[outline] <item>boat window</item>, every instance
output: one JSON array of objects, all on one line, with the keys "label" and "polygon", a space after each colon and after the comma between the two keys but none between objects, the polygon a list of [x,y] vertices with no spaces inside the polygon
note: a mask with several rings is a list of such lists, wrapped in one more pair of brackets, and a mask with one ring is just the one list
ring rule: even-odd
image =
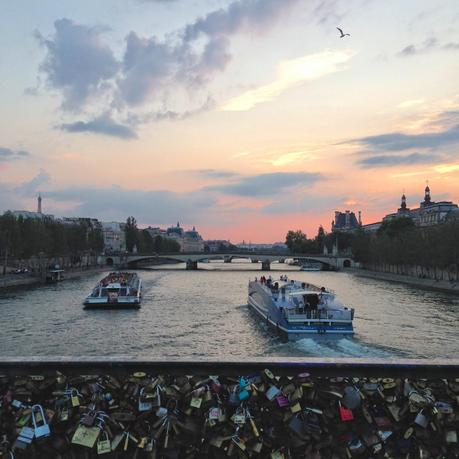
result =
[{"label": "boat window", "polygon": [[107,289],[105,288],[103,288],[101,292],[101,297],[107,297],[108,295]]},{"label": "boat window", "polygon": [[127,289],[126,288],[123,288],[119,289],[119,295],[122,296],[126,296],[127,293]]}]

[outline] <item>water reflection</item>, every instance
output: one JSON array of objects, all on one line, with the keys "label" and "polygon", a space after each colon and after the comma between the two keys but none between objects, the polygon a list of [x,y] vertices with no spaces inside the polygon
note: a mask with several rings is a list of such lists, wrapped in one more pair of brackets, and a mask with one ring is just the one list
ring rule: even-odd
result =
[{"label": "water reflection", "polygon": [[99,273],[53,285],[21,291],[0,294],[0,313],[3,319],[0,345],[3,355],[119,355],[167,359],[180,358],[196,358],[242,359],[262,357],[303,357],[307,356],[330,357],[456,357],[459,351],[457,324],[459,317],[459,297],[448,294],[418,290],[404,285],[357,277],[341,272],[291,272],[295,269],[282,264],[273,264],[273,277],[286,273],[291,277],[333,289],[343,303],[355,308],[355,336],[351,338],[318,336],[303,339],[296,342],[283,342],[251,313],[246,305],[247,280],[261,274],[252,270],[261,268],[259,263],[234,262],[230,264],[218,263],[200,264],[200,271],[185,271],[182,265],[167,265],[161,270],[139,270],[145,288],[142,309],[134,311],[84,311],[82,305],[83,299],[103,274]]}]

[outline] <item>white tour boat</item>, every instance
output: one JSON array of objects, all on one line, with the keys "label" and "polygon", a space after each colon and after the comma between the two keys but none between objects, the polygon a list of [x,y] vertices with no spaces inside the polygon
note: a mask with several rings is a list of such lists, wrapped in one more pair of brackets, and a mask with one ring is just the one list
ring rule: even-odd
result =
[{"label": "white tour boat", "polygon": [[269,325],[275,327],[278,332],[291,340],[300,339],[312,334],[328,334],[349,335],[354,333],[353,328],[354,309],[348,308],[338,301],[334,293],[325,289],[300,281],[288,280],[282,275],[280,281],[265,280],[264,276],[260,280],[250,281],[248,287],[248,305]]},{"label": "white tour boat", "polygon": [[136,309],[140,308],[142,289],[142,284],[141,280],[136,273],[128,272],[112,272],[101,280],[95,287],[90,295],[85,299],[84,304],[85,309]]}]

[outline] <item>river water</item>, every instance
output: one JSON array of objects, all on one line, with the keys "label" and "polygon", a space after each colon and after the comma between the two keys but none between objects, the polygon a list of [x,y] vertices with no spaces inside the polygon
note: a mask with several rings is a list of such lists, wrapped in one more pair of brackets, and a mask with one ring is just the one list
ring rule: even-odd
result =
[{"label": "river water", "polygon": [[144,289],[142,309],[133,311],[85,311],[81,303],[104,273],[94,273],[58,284],[11,292],[0,293],[0,355],[5,356],[96,356],[143,357],[161,359],[204,359],[239,360],[282,357],[447,358],[456,358],[459,354],[459,297],[443,293],[426,291],[403,285],[359,277],[343,272],[291,272],[299,269],[281,264],[272,264],[272,278],[286,273],[292,278],[333,289],[341,301],[356,310],[354,322],[355,335],[351,337],[314,336],[295,342],[284,342],[247,308],[247,281],[262,273],[252,271],[257,265],[241,261],[228,264],[218,263],[200,264],[200,271],[187,271],[179,265],[169,265],[159,269],[138,271],[143,281]]}]

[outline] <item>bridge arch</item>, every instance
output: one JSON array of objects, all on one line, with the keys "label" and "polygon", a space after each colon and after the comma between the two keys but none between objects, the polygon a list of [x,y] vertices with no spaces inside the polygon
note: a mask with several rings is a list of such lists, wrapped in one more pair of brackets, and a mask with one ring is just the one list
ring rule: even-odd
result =
[{"label": "bridge arch", "polygon": [[350,268],[352,264],[351,260],[349,259],[344,259],[342,264],[343,266],[343,268]]},{"label": "bridge arch", "polygon": [[112,257],[107,257],[106,260],[106,265],[108,266],[112,266],[114,265],[114,261]]}]

